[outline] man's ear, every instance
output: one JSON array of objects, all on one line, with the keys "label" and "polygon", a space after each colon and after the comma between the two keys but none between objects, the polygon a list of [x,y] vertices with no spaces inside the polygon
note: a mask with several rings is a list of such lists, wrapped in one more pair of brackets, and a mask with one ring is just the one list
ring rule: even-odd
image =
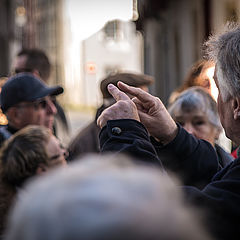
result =
[{"label": "man's ear", "polygon": [[36,77],[39,78],[41,77],[39,71],[37,69],[33,69],[31,73]]},{"label": "man's ear", "polygon": [[41,175],[45,173],[47,170],[47,168],[45,164],[39,164],[38,169],[37,167],[36,173],[37,175]]},{"label": "man's ear", "polygon": [[16,127],[17,128],[19,124],[20,120],[19,116],[19,112],[17,108],[13,107],[12,107],[7,111],[7,115],[6,113],[9,123],[10,123],[14,126],[12,127]]},{"label": "man's ear", "polygon": [[18,129],[18,128],[22,128],[22,109],[20,108],[14,107],[12,107],[8,110],[7,115],[9,123],[11,123],[12,126]]},{"label": "man's ear", "polygon": [[237,97],[233,99],[233,105],[232,103],[233,108],[233,112],[234,120],[236,120],[240,119],[240,98],[238,97]]}]

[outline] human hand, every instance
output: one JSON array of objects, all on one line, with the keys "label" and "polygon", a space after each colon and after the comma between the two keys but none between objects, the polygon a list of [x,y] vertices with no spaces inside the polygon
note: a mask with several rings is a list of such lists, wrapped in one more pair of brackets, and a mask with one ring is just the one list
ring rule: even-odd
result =
[{"label": "human hand", "polygon": [[127,119],[133,119],[139,121],[140,121],[137,108],[133,101],[123,92],[118,89],[117,87],[112,84],[108,84],[108,90],[109,92],[113,97],[116,101],[116,103],[104,110],[97,120],[97,125],[102,128],[104,126],[105,126],[108,120]]},{"label": "human hand", "polygon": [[118,86],[120,90],[135,97],[131,100],[137,105],[138,112],[140,119],[143,124],[147,129],[149,131],[150,135],[156,138],[163,144],[166,144],[173,140],[177,134],[178,129],[176,124],[159,98],[155,97],[139,88],[133,87],[127,85],[122,82],[118,82]]}]

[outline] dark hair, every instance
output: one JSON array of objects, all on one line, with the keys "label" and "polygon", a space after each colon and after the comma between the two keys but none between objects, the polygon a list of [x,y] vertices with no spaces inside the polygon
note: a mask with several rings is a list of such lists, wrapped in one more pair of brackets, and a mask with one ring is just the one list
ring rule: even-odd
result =
[{"label": "dark hair", "polygon": [[47,81],[50,75],[51,67],[51,65],[48,57],[44,51],[40,49],[33,48],[31,49],[23,49],[16,55],[19,56],[26,56],[27,58],[25,68],[26,69],[34,70],[34,69],[38,70],[39,74],[43,81]]},{"label": "dark hair", "polygon": [[204,85],[206,85],[205,79],[202,78],[202,73],[204,73],[204,71],[210,67],[214,66],[214,62],[212,61],[207,60],[203,59],[201,59],[197,61],[192,65],[187,74],[182,85],[175,90],[173,91],[168,100],[169,104],[171,104],[179,94],[190,87],[199,86],[206,88],[208,88]]},{"label": "dark hair", "polygon": [[180,92],[181,92],[190,87],[195,86],[201,86],[201,85],[198,79],[197,79],[205,68],[207,68],[213,65],[213,62],[202,59],[193,64],[186,77],[183,84],[178,90]]},{"label": "dark hair", "polygon": [[121,81],[131,86],[138,87],[144,86],[148,86],[152,84],[155,80],[152,76],[143,74],[126,72],[120,72],[115,74],[107,76],[106,78],[101,81],[100,85],[100,89],[104,98],[110,98],[112,97],[110,93],[108,92],[107,87],[110,83],[116,86],[118,81]]}]

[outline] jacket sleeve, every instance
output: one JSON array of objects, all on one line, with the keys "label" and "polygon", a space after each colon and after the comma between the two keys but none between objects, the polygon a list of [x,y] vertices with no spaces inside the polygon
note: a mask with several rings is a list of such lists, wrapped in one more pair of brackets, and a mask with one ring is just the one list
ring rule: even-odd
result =
[{"label": "jacket sleeve", "polygon": [[195,186],[201,189],[210,182],[212,178],[218,171],[220,169],[216,152],[212,145],[206,141],[197,139],[186,131],[179,125],[178,126],[179,130],[177,135],[173,141],[168,144],[164,146],[157,142],[153,139],[151,139],[154,146],[158,155],[161,160],[164,167],[178,175],[182,181],[184,185],[188,185]]},{"label": "jacket sleeve", "polygon": [[106,126],[102,128],[99,136],[100,140],[100,146],[101,152],[105,152],[126,153],[135,159],[141,160],[152,164],[156,164],[161,167],[161,163],[156,153],[155,149],[151,143],[148,133],[144,126],[140,122],[130,119],[125,119],[121,120],[112,120],[108,121]]}]

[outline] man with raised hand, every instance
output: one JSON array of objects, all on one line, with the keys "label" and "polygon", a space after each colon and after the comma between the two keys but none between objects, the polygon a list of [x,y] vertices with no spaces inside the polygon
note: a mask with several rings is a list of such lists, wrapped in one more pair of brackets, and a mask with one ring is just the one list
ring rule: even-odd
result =
[{"label": "man with raised hand", "polygon": [[[197,176],[206,162],[210,162],[214,165],[217,160],[217,157],[211,145],[204,141],[196,139],[192,135],[187,133],[182,127],[175,124],[169,125],[172,121],[162,103],[153,96],[142,92],[141,90],[119,83],[118,87],[122,90],[134,96],[135,107],[131,104],[127,104],[133,109],[138,108],[139,117],[152,136],[156,138],[154,144],[176,153],[179,162],[186,166],[189,164],[188,170],[193,177]],[[240,232],[239,226],[240,212],[240,158],[238,158],[218,173],[215,175],[210,183],[201,191],[193,187],[184,187],[187,198],[200,207],[204,208],[208,215],[206,224],[217,239],[238,239]],[[233,141],[240,144],[240,79],[239,81],[240,71],[239,67],[240,63],[240,27],[238,26],[224,32],[218,37],[213,37],[206,43],[209,48],[209,53],[211,57],[216,63],[214,78],[216,84],[219,90],[218,103],[218,108],[221,122],[225,130],[227,136]],[[103,127],[107,122],[107,127],[103,128],[100,137],[102,149],[118,148],[118,152],[122,150],[122,146],[127,143],[123,141],[113,142],[110,133],[105,139],[106,131],[113,119],[118,119],[111,114],[111,107],[103,113],[98,122]],[[129,130],[127,120],[118,120],[117,124],[120,129],[124,129],[124,134],[134,138],[134,134],[139,134],[140,131],[146,131],[143,127],[136,132],[133,127]],[[111,86],[108,90],[114,95],[119,95],[118,90]],[[141,155],[140,151],[147,152],[143,143],[136,151]],[[115,111],[119,115],[126,110],[119,107]],[[139,119],[130,114],[127,118],[134,118],[136,123]],[[132,113],[129,109],[127,113]],[[126,133],[131,131],[131,135]],[[126,104],[130,102],[127,99]],[[107,145],[114,145],[109,147]]]},{"label": "man with raised hand", "polygon": [[[216,239],[238,239],[240,234],[239,222],[240,216],[240,159],[239,157],[219,172],[217,168],[217,156],[213,147],[206,141],[197,139],[193,136],[185,131],[181,126],[173,124],[169,125],[172,121],[162,103],[153,96],[142,92],[141,90],[119,83],[118,86],[121,90],[136,97],[133,101],[135,105],[129,103],[129,100],[125,101],[129,108],[138,109],[139,118],[148,130],[151,135],[156,138],[153,141],[156,146],[175,153],[176,161],[188,168],[189,174],[194,178],[200,174],[204,168],[205,164],[210,162],[215,168],[216,173],[208,185],[202,190],[192,187],[183,187],[186,198],[207,213],[206,225],[213,234]],[[219,116],[227,137],[240,146],[240,38],[240,26],[230,26],[221,34],[211,37],[206,43],[208,58],[216,63],[214,77],[215,83],[219,90],[218,101],[218,108]],[[124,117],[119,117],[126,110],[115,106],[115,112],[118,112],[118,120],[111,112],[111,107],[101,114],[98,122],[103,127],[100,136],[101,145],[103,150],[110,150],[115,147],[118,151],[122,151],[126,145],[131,145],[131,141],[126,142],[119,136],[120,140],[117,141],[111,136],[110,126],[119,128],[128,138],[133,139],[146,130],[140,125],[136,131],[133,123],[131,129],[128,128],[128,120]],[[141,143],[136,150],[140,157],[141,151],[145,153],[151,149],[145,147],[144,142]],[[119,95],[118,91],[109,86],[109,91],[115,95]],[[138,125],[138,119],[133,115],[129,114],[128,118],[132,119]],[[115,120],[115,124],[107,120]],[[130,109],[127,113],[131,113]]]},{"label": "man with raised hand", "polygon": [[[107,88],[117,101],[117,103],[104,111],[98,120],[98,124],[103,127],[100,136],[101,147],[103,152],[110,151],[127,152],[131,148],[131,154],[141,158],[145,157],[146,162],[149,155],[151,160],[155,157],[155,161],[159,160],[151,143],[149,137],[142,138],[143,133],[147,135],[146,128],[139,122],[139,118],[148,130],[148,132],[156,139],[152,140],[157,148],[165,148],[175,153],[178,157],[176,160],[181,166],[186,168],[186,174],[195,178],[200,178],[204,175],[205,167],[207,163],[213,166],[217,167],[217,157],[214,149],[211,144],[203,140],[199,140],[187,132],[173,121],[161,101],[157,98],[136,88],[128,86],[120,82],[118,85],[120,89],[136,97],[132,100],[114,86],[111,85]],[[240,160],[238,159],[215,175],[210,183],[201,191],[194,187],[183,187],[187,200],[203,209],[207,213],[206,226],[213,234],[218,239],[237,239],[236,237],[240,232],[239,226],[240,210]],[[118,129],[117,134],[113,130]],[[135,113],[138,109],[138,114]]]},{"label": "man with raised hand", "polygon": [[[218,172],[218,166],[217,155],[211,144],[205,141],[198,141],[194,136],[190,135],[182,128],[176,124],[159,98],[155,97],[141,89],[129,86],[119,81],[118,86],[123,92],[116,87],[110,84],[107,88],[117,102],[102,113],[98,119],[98,125],[103,129],[100,135],[100,147],[103,152],[109,151],[126,152],[145,161],[160,162],[156,152],[156,150],[161,157],[162,153],[175,156],[168,159],[177,160],[171,163],[177,165],[185,172],[185,179],[190,179],[191,185],[196,186],[204,179],[211,180],[212,176]],[[141,139],[141,133],[148,135],[145,139]],[[154,147],[152,151],[148,152],[150,149],[149,142]],[[131,100],[125,92],[135,97]],[[142,148],[147,144],[148,150]],[[196,151],[204,147],[204,151]],[[207,152],[208,158],[204,157]],[[127,151],[131,148],[131,152]],[[149,158],[148,154],[152,155]],[[194,157],[194,161],[191,160]]]}]

